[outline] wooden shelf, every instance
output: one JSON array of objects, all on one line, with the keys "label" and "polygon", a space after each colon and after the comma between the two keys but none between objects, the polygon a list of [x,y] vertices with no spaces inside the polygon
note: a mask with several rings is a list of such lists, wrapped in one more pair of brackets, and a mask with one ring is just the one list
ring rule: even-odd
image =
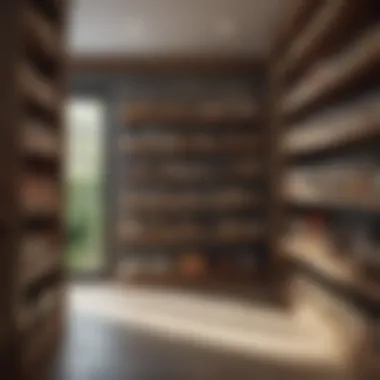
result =
[{"label": "wooden shelf", "polygon": [[[0,2],[0,14],[2,18],[2,34],[7,37],[0,40],[3,65],[1,93],[1,135],[3,168],[0,172],[0,180],[4,196],[1,213],[6,230],[1,242],[3,249],[0,262],[1,273],[0,320],[0,332],[7,331],[7,336],[0,336],[0,345],[8,363],[7,379],[45,379],[45,374],[39,372],[45,367],[56,343],[61,326],[62,310],[62,295],[55,291],[57,286],[63,288],[62,242],[64,226],[60,208],[61,200],[61,156],[63,103],[62,98],[64,79],[65,54],[64,49],[64,9],[66,5],[60,0],[59,10],[57,0],[28,0],[19,2]],[[57,238],[54,245],[40,243],[39,249],[25,245],[32,239],[48,239],[49,233]],[[39,328],[32,332],[33,324],[39,324]],[[51,310],[47,307],[50,301]]]},{"label": "wooden shelf", "polygon": [[211,115],[213,114],[207,115],[194,115],[188,114],[190,115],[183,115],[169,116],[161,115],[159,118],[155,115],[148,115],[131,118],[126,118],[126,127],[133,128],[141,127],[143,125],[157,125],[174,126],[178,129],[186,127],[192,127],[198,125],[215,125],[222,126],[227,125],[232,127],[241,125],[252,124],[253,128],[257,122],[257,116],[253,115],[242,116],[236,115]]},{"label": "wooden shelf", "polygon": [[[264,169],[266,140],[263,134],[263,116],[259,108],[259,102],[253,97],[255,81],[241,91],[239,85],[231,87],[227,78],[226,94],[212,94],[213,98],[209,100],[203,98],[209,91],[201,88],[195,91],[191,99],[155,100],[129,100],[121,115],[123,130],[117,144],[120,160],[126,161],[126,168],[122,175],[123,185],[119,207],[133,222],[138,221],[140,228],[135,231],[122,219],[116,233],[126,257],[140,254],[148,257],[146,264],[157,256],[172,259],[178,267],[181,253],[187,256],[190,252],[178,252],[187,249],[199,252],[204,261],[206,252],[223,250],[227,247],[235,251],[240,245],[251,252],[252,248],[263,244],[263,236],[258,236],[257,225],[221,226],[217,227],[217,223],[223,218],[258,217],[263,229],[267,226],[260,207],[264,204],[254,192],[265,186],[266,178]],[[214,228],[206,226],[213,217],[216,223]],[[176,277],[186,279],[180,270]],[[187,91],[180,88],[178,93]],[[206,278],[213,275],[205,273]],[[233,261],[232,254],[229,260]]]},{"label": "wooden shelf", "polygon": [[60,143],[56,132],[51,130],[47,126],[41,125],[38,123],[26,123],[26,129],[24,139],[24,147],[27,155],[38,157],[57,158],[61,157],[60,147]]},{"label": "wooden shelf", "polygon": [[26,178],[22,190],[22,198],[24,210],[26,214],[49,214],[51,213],[58,214],[58,191],[56,182],[52,179],[50,179],[32,175]]},{"label": "wooden shelf", "polygon": [[362,294],[372,300],[380,302],[380,283],[368,282],[360,276],[360,265],[349,259],[345,259],[338,252],[334,252],[334,250],[327,242],[320,238],[311,236],[298,234],[295,236],[289,236],[284,239],[284,250],[288,256],[297,261],[301,262],[315,270],[328,279],[350,290]]},{"label": "wooden shelf", "polygon": [[130,194],[124,197],[122,204],[129,212],[148,212],[153,211],[172,212],[185,212],[195,210],[200,211],[237,210],[252,207],[256,208],[259,204],[259,198],[249,192],[239,193],[219,192],[221,193],[201,194],[179,194],[175,193],[147,195],[139,194],[134,195]]},{"label": "wooden shelf", "polygon": [[222,136],[215,138],[204,136],[194,136],[186,138],[159,138],[155,137],[143,138],[128,138],[120,142],[120,149],[124,152],[130,154],[181,154],[203,154],[208,155],[237,153],[244,154],[257,151],[260,145],[260,140],[255,136],[245,136],[240,134],[231,136]]},{"label": "wooden shelf", "polygon": [[31,67],[27,64],[22,64],[24,65],[20,66],[19,75],[20,86],[22,90],[22,94],[30,101],[47,110],[55,113],[58,109],[59,103],[59,98],[57,94],[53,85],[43,78],[40,78],[36,70]]},{"label": "wooden shelf", "polygon": [[125,112],[125,122],[128,127],[135,127],[148,124],[175,125],[179,128],[186,126],[193,126],[198,124],[223,125],[232,125],[237,124],[255,123],[257,119],[257,105],[253,101],[249,104],[241,104],[231,105],[231,103],[208,103],[201,104],[197,107],[185,107],[169,104],[162,104],[158,103],[148,104],[140,103],[127,106]]},{"label": "wooden shelf", "polygon": [[333,294],[308,276],[301,275],[297,275],[292,284],[294,290],[293,295],[298,308],[308,311],[309,315],[321,326],[330,333],[339,351],[343,354],[343,358],[350,360],[350,365],[353,365],[352,347],[361,347],[361,350],[368,351],[374,350],[373,335],[376,330],[376,322],[370,318],[357,307],[347,300]]},{"label": "wooden shelf", "polygon": [[293,171],[288,177],[285,187],[285,197],[288,201],[300,204],[325,207],[354,209],[380,212],[380,206],[379,191],[377,183],[378,179],[378,174],[376,170],[358,166],[357,168],[336,168],[329,171],[325,169],[302,171]]},{"label": "wooden shelf", "polygon": [[295,127],[285,136],[283,146],[283,152],[288,155],[304,155],[313,154],[319,151],[324,151],[343,147],[369,140],[379,136],[380,128],[380,98],[378,95],[377,98],[358,102],[349,105],[338,111],[334,111],[319,118]]},{"label": "wooden shelf", "polygon": [[55,62],[63,58],[58,36],[54,30],[54,26],[49,23],[43,16],[43,15],[26,2],[23,14],[23,20],[25,32],[25,37],[28,43],[39,51],[50,60],[55,61]]},{"label": "wooden shelf", "polygon": [[140,229],[133,225],[125,224],[120,227],[120,237],[123,242],[136,245],[169,245],[186,244],[241,243],[249,242],[253,243],[258,241],[263,236],[260,228],[258,224],[237,223],[231,224],[213,228],[214,229],[205,228],[199,225],[171,226],[152,226],[145,228],[141,225]]},{"label": "wooden shelf", "polygon": [[[245,92],[240,95],[229,96],[227,100],[192,100],[191,105],[180,99],[171,102],[161,101],[130,101],[122,112],[123,127],[122,138],[117,142],[121,159],[126,161],[125,180],[119,208],[134,222],[138,221],[138,227],[132,227],[122,220],[116,234],[126,255],[148,256],[144,268],[154,267],[148,276],[163,275],[161,266],[149,265],[157,257],[171,258],[174,266],[180,266],[181,254],[188,255],[185,249],[198,252],[202,259],[207,261],[206,252],[221,251],[227,248],[235,251],[240,248],[252,252],[252,248],[263,244],[264,237],[259,228],[266,228],[266,223],[261,214],[262,200],[254,193],[266,180],[264,169],[265,158],[263,152],[266,142],[262,132],[262,115],[260,115],[258,102]],[[259,221],[254,225],[242,223],[238,225],[218,225],[218,220],[234,217],[258,217]],[[215,219],[215,227],[208,226],[210,217]],[[175,276],[186,280],[186,276],[180,271]],[[206,277],[214,275],[207,272]],[[228,260],[233,261],[233,254]]]},{"label": "wooden shelf", "polygon": [[[316,321],[316,326],[328,332],[348,367],[361,379],[369,366],[365,363],[367,353],[378,357],[378,329],[380,294],[379,272],[374,263],[378,245],[377,220],[380,213],[379,163],[376,149],[380,142],[380,97],[378,82],[380,27],[378,13],[378,2],[374,0],[325,0],[306,8],[307,17],[297,21],[300,27],[290,25],[292,20],[288,20],[289,37],[278,38],[284,45],[278,44],[272,54],[271,81],[274,91],[270,114],[271,129],[278,133],[274,150],[278,149],[278,166],[276,182],[280,187],[276,216],[279,220],[287,214],[295,216],[297,221],[287,236],[278,220],[273,238],[279,240],[274,246],[276,256],[274,262],[285,261],[284,268],[292,269],[293,302],[300,304],[305,315]],[[374,371],[369,378],[376,378]],[[343,244],[349,248],[344,252]]]},{"label": "wooden shelf", "polygon": [[324,98],[330,97],[337,93],[352,87],[368,74],[374,73],[378,68],[380,61],[380,47],[378,42],[380,38],[380,26],[376,25],[367,31],[350,46],[349,46],[342,52],[317,64],[309,72],[306,77],[293,87],[289,93],[283,100],[282,109],[283,114],[289,116],[300,112],[314,104],[323,101]]},{"label": "wooden shelf", "polygon": [[127,177],[129,181],[136,183],[160,183],[164,182],[169,184],[178,183],[185,184],[203,182],[220,182],[231,181],[235,182],[256,180],[262,177],[262,170],[259,165],[249,160],[244,161],[240,160],[236,160],[236,164],[232,163],[228,163],[221,168],[217,167],[197,164],[193,166],[189,165],[173,164],[168,163],[160,165],[138,165],[128,168]]},{"label": "wooden shelf", "polygon": [[282,20],[275,29],[275,35],[276,37],[273,45],[276,56],[282,55],[284,50],[302,31],[309,22],[315,11],[321,4],[321,0],[312,0],[306,1],[300,0],[292,1],[292,5],[287,7],[285,14],[283,14]]},{"label": "wooden shelf", "polygon": [[57,252],[58,250],[54,237],[42,234],[26,239],[24,243],[24,248],[21,259],[21,286],[26,286],[55,271],[60,268],[61,263],[61,259]]},{"label": "wooden shelf", "polygon": [[286,193],[285,200],[298,206],[309,207],[334,210],[340,209],[345,210],[352,210],[369,212],[374,213],[380,213],[380,202],[377,194],[370,194],[368,199],[364,198],[360,199],[354,197],[350,198],[347,197],[343,194],[320,195],[315,193],[311,193],[306,191],[291,191],[291,190]]},{"label": "wooden shelf", "polygon": [[308,62],[312,62],[316,57],[320,51],[325,49],[327,45],[331,45],[347,26],[349,26],[352,19],[355,19],[355,13],[360,10],[355,1],[339,0],[330,0],[325,2],[315,10],[314,14],[309,23],[299,35],[295,39],[289,48],[283,62],[284,71],[284,75],[296,72],[300,67],[305,66]]},{"label": "wooden shelf", "polygon": [[27,287],[47,276],[55,272],[60,269],[61,265],[61,260],[56,257],[51,257],[51,255],[55,253],[50,253],[50,255],[45,254],[45,261],[40,257],[39,262],[35,263],[24,268],[20,284],[23,287]]}]

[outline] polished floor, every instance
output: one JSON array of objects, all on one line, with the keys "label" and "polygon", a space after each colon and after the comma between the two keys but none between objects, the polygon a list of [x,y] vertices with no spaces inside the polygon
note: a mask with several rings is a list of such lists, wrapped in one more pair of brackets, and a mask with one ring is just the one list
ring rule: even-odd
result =
[{"label": "polished floor", "polygon": [[333,353],[323,350],[322,339],[307,333],[303,326],[279,311],[271,308],[263,309],[250,304],[221,299],[147,290],[128,290],[112,286],[87,286],[71,288],[68,312],[68,330],[52,376],[54,380],[233,380],[261,379],[266,380],[284,379],[293,380],[309,379],[314,380],[348,378],[338,372],[329,358]]}]

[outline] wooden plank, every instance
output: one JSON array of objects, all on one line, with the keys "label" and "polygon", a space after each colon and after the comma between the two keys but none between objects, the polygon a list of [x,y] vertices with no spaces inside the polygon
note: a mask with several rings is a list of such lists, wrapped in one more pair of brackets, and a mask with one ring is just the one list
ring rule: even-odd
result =
[{"label": "wooden plank", "polygon": [[153,194],[127,194],[122,200],[122,206],[131,212],[135,211],[142,212],[156,211],[158,210],[168,212],[184,212],[194,210],[202,211],[211,210],[234,210],[245,209],[248,207],[256,207],[259,202],[259,197],[251,192],[231,191],[224,191],[220,192],[213,192],[209,194],[204,193],[202,194],[193,193],[177,194],[170,193],[164,194],[157,193]]},{"label": "wooden plank", "polygon": [[316,9],[321,6],[323,2],[319,0],[311,0],[307,1],[301,0],[288,1],[290,2],[281,22],[279,22],[275,32],[275,39],[273,44],[272,59],[281,57],[291,43],[303,30],[307,25]]},{"label": "wooden plank", "polygon": [[23,139],[22,138],[25,151],[24,155],[27,156],[51,158],[52,159],[60,159],[62,154],[60,150],[59,138],[58,137],[56,131],[52,130],[46,126],[41,123],[25,122],[25,131]]},{"label": "wooden plank", "polygon": [[292,131],[284,138],[283,150],[286,155],[305,155],[312,154],[319,151],[323,151],[356,144],[379,136],[380,128],[379,122],[380,118],[380,97],[376,95],[353,102],[337,110],[333,110],[313,120],[302,123],[301,125],[292,127]]},{"label": "wooden plank", "polygon": [[374,327],[374,320],[370,319],[353,305],[346,301],[332,294],[311,279],[302,275],[297,275],[292,284],[294,302],[297,308],[307,309],[313,316],[315,321],[318,325],[317,328],[321,328],[329,333],[332,339],[342,356],[343,361],[354,369],[357,364],[355,354],[360,347],[368,352],[370,339],[368,339],[371,331]]},{"label": "wooden plank", "polygon": [[377,172],[375,168],[369,164],[363,165],[353,163],[349,164],[338,163],[334,166],[330,165],[323,165],[319,167],[298,169],[290,171],[285,182],[285,195],[287,199],[295,202],[315,204],[323,204],[329,206],[364,210],[375,211],[380,211],[380,202],[377,187]]},{"label": "wooden plank", "polygon": [[249,181],[262,179],[263,171],[259,164],[255,163],[250,160],[243,160],[235,159],[234,162],[227,162],[223,167],[204,164],[181,164],[165,163],[159,164],[155,163],[147,164],[136,164],[128,168],[125,177],[128,182],[134,184],[160,184],[164,183],[169,184],[181,184],[185,185],[202,182],[203,183],[228,183]]},{"label": "wooden plank", "polygon": [[22,252],[22,256],[20,262],[20,279],[19,283],[21,287],[27,286],[60,269],[60,253],[55,240],[54,236],[45,233],[41,233],[38,235],[30,236],[24,240]]},{"label": "wooden plank", "polygon": [[150,245],[185,244],[232,243],[253,243],[258,241],[262,236],[262,232],[257,222],[253,223],[246,223],[226,222],[224,225],[219,223],[213,228],[206,228],[200,225],[182,225],[173,226],[169,225],[149,226],[148,227],[141,225],[139,227],[134,223],[121,223],[119,234],[121,240],[126,243],[130,243],[134,245]]},{"label": "wooden plank", "polygon": [[122,152],[129,154],[143,155],[146,154],[152,155],[173,154],[195,154],[204,155],[227,154],[237,154],[242,155],[257,152],[260,146],[260,139],[251,134],[247,135],[241,134],[215,136],[203,134],[196,136],[179,136],[181,135],[142,137],[127,137],[121,140],[119,145]]},{"label": "wooden plank", "polygon": [[289,189],[285,192],[285,197],[286,201],[294,205],[314,208],[329,209],[332,211],[341,209],[342,210],[353,210],[374,213],[380,213],[380,202],[378,198],[378,194],[374,193],[368,194],[368,198],[359,199],[355,197],[350,198],[340,194],[333,194],[329,195],[325,194],[318,194],[318,192],[309,192],[303,189],[297,189],[293,187]]},{"label": "wooden plank", "polygon": [[55,32],[53,25],[44,19],[43,15],[32,6],[25,2],[24,6],[22,10],[23,14],[23,20],[26,43],[34,48],[38,51],[45,57],[54,62],[56,62],[60,59],[62,59],[62,46],[59,42],[59,38]]},{"label": "wooden plank", "polygon": [[107,72],[131,74],[158,75],[156,74],[179,74],[194,73],[212,75],[222,75],[229,74],[249,76],[256,72],[264,71],[265,61],[259,57],[235,58],[225,58],[209,56],[147,56],[98,56],[94,56],[80,56],[72,59],[70,68],[75,72]]},{"label": "wooden plank", "polygon": [[343,39],[347,36],[349,30],[353,28],[360,18],[360,12],[365,13],[365,9],[359,1],[354,0],[350,1],[344,0],[330,0],[324,2],[314,13],[308,25],[303,31],[292,43],[287,53],[284,58],[283,66],[285,75],[294,75],[294,73],[306,67],[318,57],[322,55],[326,51],[337,45]]},{"label": "wooden plank", "polygon": [[38,75],[37,71],[29,65],[24,63],[25,64],[20,65],[19,72],[19,86],[21,87],[23,96],[30,101],[47,110],[52,111],[55,115],[58,111],[58,103],[60,100],[55,88],[53,84],[46,79]]},{"label": "wooden plank", "polygon": [[283,99],[282,106],[282,111],[285,115],[290,116],[301,112],[305,109],[316,103],[320,103],[338,93],[353,87],[363,78],[367,77],[371,74],[375,74],[379,68],[380,60],[380,26],[376,25],[368,30],[351,45],[346,48],[343,52],[328,58],[311,69],[309,73],[297,83]]},{"label": "wooden plank", "polygon": [[289,236],[284,239],[284,250],[289,257],[301,262],[322,274],[321,275],[342,286],[364,295],[375,302],[380,300],[380,283],[368,282],[365,278],[361,277],[360,266],[354,261],[344,257],[343,253],[334,252],[333,248],[329,246],[327,242],[322,239],[312,236],[298,234],[295,236]]},{"label": "wooden plank", "polygon": [[173,125],[178,128],[187,127],[192,127],[196,124],[207,125],[235,125],[251,123],[254,124],[257,119],[257,106],[253,101],[248,103],[238,103],[234,104],[223,102],[204,102],[198,105],[192,107],[188,107],[167,103],[157,102],[152,104],[139,102],[135,104],[129,103],[126,108],[124,120],[128,128],[137,127],[146,124],[156,124]]}]

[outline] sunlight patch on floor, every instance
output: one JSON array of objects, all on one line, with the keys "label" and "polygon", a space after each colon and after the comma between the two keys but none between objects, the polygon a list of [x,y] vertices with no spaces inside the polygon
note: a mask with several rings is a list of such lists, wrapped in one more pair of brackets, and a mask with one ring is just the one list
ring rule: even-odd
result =
[{"label": "sunlight patch on floor", "polygon": [[112,285],[91,286],[77,286],[71,289],[69,298],[70,308],[79,313],[89,313],[125,326],[143,329],[173,339],[183,339],[223,349],[232,350],[250,355],[270,357],[274,359],[314,364],[335,365],[339,363],[340,359],[331,341],[331,337],[321,329],[315,329],[308,321],[307,310],[299,318],[274,308],[258,306],[234,300],[214,298],[210,296],[186,294],[178,292],[128,288]]}]

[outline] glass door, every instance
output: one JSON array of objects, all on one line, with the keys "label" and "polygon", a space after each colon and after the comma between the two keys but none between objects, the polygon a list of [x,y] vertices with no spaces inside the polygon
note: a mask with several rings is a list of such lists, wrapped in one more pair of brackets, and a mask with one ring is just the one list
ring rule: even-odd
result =
[{"label": "glass door", "polygon": [[80,274],[92,274],[99,273],[105,268],[104,235],[103,217],[104,213],[104,159],[105,106],[99,99],[85,98],[74,98],[69,101],[67,110],[66,183],[67,205],[66,209],[68,240],[67,264],[70,272],[75,275]]}]

